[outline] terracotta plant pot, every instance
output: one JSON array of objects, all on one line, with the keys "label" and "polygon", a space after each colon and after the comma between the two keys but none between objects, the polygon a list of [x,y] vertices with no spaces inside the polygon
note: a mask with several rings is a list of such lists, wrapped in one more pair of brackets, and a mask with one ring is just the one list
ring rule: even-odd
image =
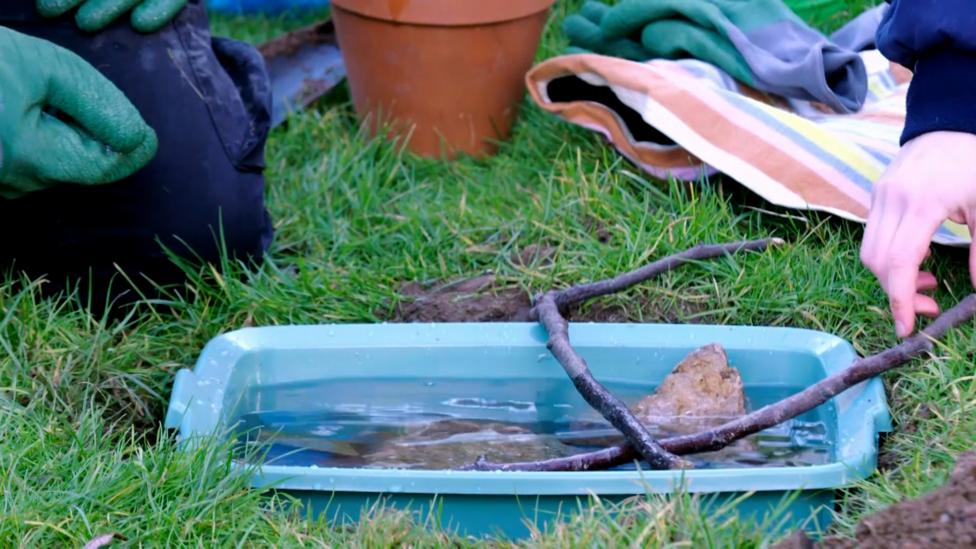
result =
[{"label": "terracotta plant pot", "polygon": [[496,142],[508,137],[524,92],[524,76],[533,61],[552,0],[333,0],[333,13],[339,44],[345,60],[350,89],[357,114],[368,120],[373,133],[386,123],[391,136],[409,137],[408,149],[422,155],[454,157],[458,152],[481,157],[496,150]]}]

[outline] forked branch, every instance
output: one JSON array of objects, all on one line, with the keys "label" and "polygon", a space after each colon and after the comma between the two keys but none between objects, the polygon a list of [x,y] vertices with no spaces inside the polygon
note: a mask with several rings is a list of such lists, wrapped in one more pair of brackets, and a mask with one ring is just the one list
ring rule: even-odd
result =
[{"label": "forked branch", "polygon": [[584,399],[610,423],[621,432],[631,449],[655,469],[679,468],[687,466],[685,462],[659,444],[644,425],[632,414],[628,407],[594,378],[586,362],[571,345],[568,330],[569,325],[564,315],[568,308],[592,298],[622,291],[691,261],[713,258],[745,250],[760,251],[771,245],[783,243],[781,239],[766,239],[718,245],[701,245],[651,263],[641,268],[610,279],[571,287],[565,290],[548,292],[539,297],[530,314],[546,328],[549,335],[547,346],[569,376]]}]

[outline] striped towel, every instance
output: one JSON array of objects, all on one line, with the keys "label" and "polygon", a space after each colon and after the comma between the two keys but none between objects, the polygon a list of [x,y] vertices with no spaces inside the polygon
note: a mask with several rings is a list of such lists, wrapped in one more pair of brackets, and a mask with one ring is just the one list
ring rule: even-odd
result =
[{"label": "striped towel", "polygon": [[[534,67],[526,77],[531,96],[540,107],[566,120],[603,134],[621,154],[655,177],[694,181],[705,175],[724,173],[775,205],[787,208],[825,211],[863,224],[869,211],[871,187],[899,150],[899,138],[905,119],[905,99],[911,72],[887,61],[875,49],[860,53],[868,70],[868,97],[864,107],[855,114],[835,114],[820,104],[765,95],[744,86],[713,65],[696,60],[656,60],[641,62],[590,54],[567,55],[550,59]],[[935,243],[966,247],[971,239],[966,227],[947,221],[932,239]]]}]

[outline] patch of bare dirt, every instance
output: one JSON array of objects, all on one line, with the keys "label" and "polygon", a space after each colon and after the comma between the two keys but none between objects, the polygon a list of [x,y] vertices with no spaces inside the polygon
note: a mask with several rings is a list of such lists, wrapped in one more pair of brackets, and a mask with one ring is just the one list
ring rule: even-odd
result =
[{"label": "patch of bare dirt", "polygon": [[[408,282],[400,287],[400,300],[392,319],[396,322],[515,322],[528,321],[531,307],[531,296],[521,288],[501,283],[495,275],[488,274],[472,278],[428,283]],[[618,303],[595,300],[584,308],[573,307],[566,315],[568,320],[576,322],[634,322],[638,320],[632,308]],[[662,307],[650,301],[642,301],[638,304],[643,322],[664,322],[679,323],[700,322],[708,319],[689,319],[692,315],[700,313],[706,309],[705,305],[694,302],[683,303],[675,307]],[[528,264],[547,260],[553,250],[530,246],[513,256],[513,262],[524,261]]]},{"label": "patch of bare dirt", "polygon": [[[530,295],[519,287],[503,284],[493,273],[471,278],[427,283],[409,282],[403,284],[399,292],[401,297],[392,320],[398,322],[455,322],[528,321],[532,304]],[[638,318],[633,306],[625,306],[618,302],[595,300],[582,307],[574,307],[566,313],[567,320],[579,322],[635,322],[642,318],[646,322],[664,322],[677,323],[700,322],[705,320],[688,318],[706,311],[706,304],[692,301],[682,302],[675,306],[664,307],[654,302],[641,299],[638,303],[640,314]],[[513,265],[524,268],[538,268],[551,265],[556,249],[548,245],[534,243],[512,252],[510,260]],[[601,226],[593,228],[598,232],[607,230]]]},{"label": "patch of bare dirt", "polygon": [[778,545],[776,549],[794,549],[820,547],[831,548],[856,548],[872,549],[946,547],[976,547],[976,451],[959,456],[955,469],[946,485],[924,496],[896,504],[863,519],[857,527],[854,540],[831,538],[815,543],[811,541],[802,533],[797,533]]},{"label": "patch of bare dirt", "polygon": [[522,288],[502,286],[495,275],[487,274],[478,277],[428,285],[414,282],[404,284],[401,288],[401,299],[396,309],[394,320],[400,322],[480,322],[503,321],[528,321],[531,302],[529,295]]}]

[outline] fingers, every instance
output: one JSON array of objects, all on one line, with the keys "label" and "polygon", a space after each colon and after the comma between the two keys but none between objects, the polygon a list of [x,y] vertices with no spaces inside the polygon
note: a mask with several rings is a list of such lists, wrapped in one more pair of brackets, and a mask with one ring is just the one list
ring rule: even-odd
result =
[{"label": "fingers", "polygon": [[131,18],[132,25],[138,32],[149,33],[158,30],[175,17],[178,12],[186,5],[187,0],[147,0],[133,10]]},{"label": "fingers", "polygon": [[876,247],[878,227],[880,225],[881,215],[880,199],[878,195],[881,192],[877,187],[872,194],[872,201],[864,232],[862,239],[860,254],[861,262],[876,275],[873,264],[876,253],[875,249]]},{"label": "fingers", "polygon": [[928,296],[921,294],[916,294],[914,297],[914,303],[913,303],[915,314],[924,316],[930,318],[934,318],[938,316],[941,310],[935,300]]},{"label": "fingers", "polygon": [[34,166],[34,175],[41,180],[80,184],[96,184],[116,181],[132,174],[151,160],[155,154],[157,146],[155,134],[151,130],[142,143],[132,150],[124,153],[109,150],[100,142],[79,131],[71,125],[45,113],[39,113],[32,134],[33,144],[22,151],[24,163]]},{"label": "fingers", "polygon": [[75,18],[79,28],[89,32],[94,32],[103,29],[138,4],[142,0],[87,0],[78,11]]},{"label": "fingers", "polygon": [[897,186],[889,182],[879,182],[872,196],[872,207],[869,214],[861,249],[861,260],[875,275],[888,295],[898,337],[909,336],[914,328],[916,315],[932,316],[938,314],[939,308],[935,301],[922,293],[937,288],[937,279],[929,272],[920,272],[921,263],[930,255],[929,246],[933,235],[946,216],[938,208],[922,206]]},{"label": "fingers", "polygon": [[897,193],[888,193],[884,185],[879,183],[873,195],[873,201],[863,239],[860,256],[861,260],[878,279],[886,291],[886,282],[887,265],[891,247],[895,233],[904,214],[906,204]]},{"label": "fingers", "polygon": [[899,337],[906,337],[912,333],[917,312],[916,302],[920,302],[925,312],[930,312],[935,303],[925,296],[918,294],[921,262],[925,259],[932,237],[947,216],[936,208],[925,206],[913,206],[901,220],[889,246],[885,288],[889,296],[890,307],[895,321],[896,332]]},{"label": "fingers", "polygon": [[938,286],[938,282],[934,275],[928,272],[920,272],[917,281],[917,291],[921,292],[935,290]]},{"label": "fingers", "polygon": [[39,14],[44,17],[56,17],[62,15],[79,5],[79,4],[85,0],[37,0],[36,4],[36,8]]},{"label": "fingers", "polygon": [[143,145],[152,131],[144,121],[138,111],[119,89],[93,67],[72,52],[59,48],[55,60],[48,68],[46,104],[59,110],[71,117],[81,128],[95,139],[116,152],[127,153]]}]

